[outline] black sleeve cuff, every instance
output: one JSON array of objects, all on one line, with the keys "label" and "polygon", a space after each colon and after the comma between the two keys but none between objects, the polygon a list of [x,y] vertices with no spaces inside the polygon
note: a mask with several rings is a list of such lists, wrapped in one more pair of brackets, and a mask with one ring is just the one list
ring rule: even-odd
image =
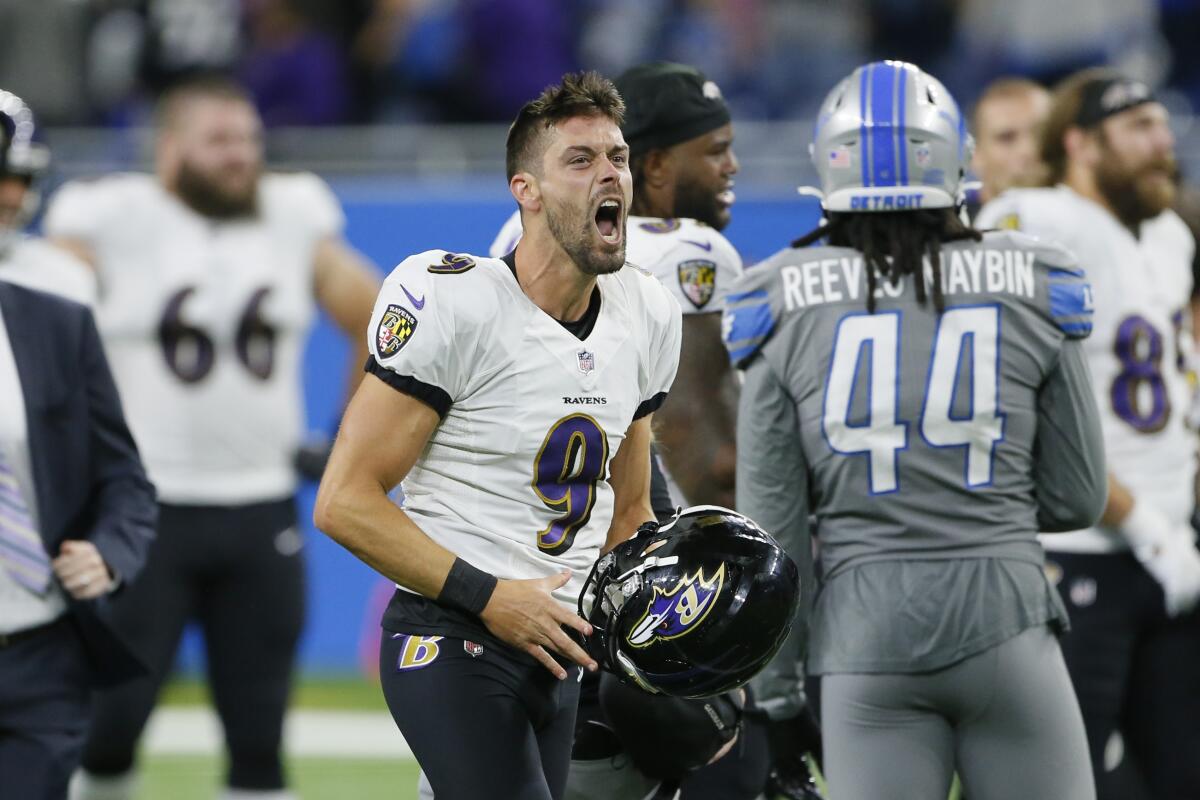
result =
[{"label": "black sleeve cuff", "polygon": [[446,391],[434,385],[425,383],[411,376],[401,375],[380,365],[372,354],[368,358],[364,366],[364,371],[373,375],[396,390],[406,394],[428,405],[444,419],[452,404],[452,399]]},{"label": "black sleeve cuff", "polygon": [[649,399],[641,403],[634,414],[633,420],[635,421],[656,411],[663,403],[667,397],[667,392],[660,392]]}]

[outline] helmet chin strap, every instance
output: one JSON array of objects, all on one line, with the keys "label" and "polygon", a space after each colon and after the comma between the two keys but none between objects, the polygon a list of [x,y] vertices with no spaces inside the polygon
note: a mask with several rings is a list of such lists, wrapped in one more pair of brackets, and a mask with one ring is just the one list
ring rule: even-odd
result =
[{"label": "helmet chin strap", "polygon": [[659,566],[671,566],[676,564],[680,561],[678,556],[668,556],[662,557],[650,556],[641,563],[615,578],[615,582],[622,582],[630,576],[636,574],[641,574],[647,569]]}]

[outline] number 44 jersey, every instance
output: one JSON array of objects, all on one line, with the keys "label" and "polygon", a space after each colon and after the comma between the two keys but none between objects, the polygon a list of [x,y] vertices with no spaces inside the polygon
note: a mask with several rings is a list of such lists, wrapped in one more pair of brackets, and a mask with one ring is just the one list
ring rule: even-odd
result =
[{"label": "number 44 jersey", "polygon": [[632,422],[658,408],[672,384],[679,359],[681,316],[679,305],[655,278],[631,266],[598,277],[599,311],[591,331],[581,340],[531,302],[506,261],[435,250],[408,257],[385,279],[369,329],[369,371],[382,381],[429,404],[442,417],[425,450],[404,481],[405,510],[429,537],[475,566],[504,579],[540,578],[570,567],[573,578],[554,595],[571,609],[605,539],[615,506],[608,471]]},{"label": "number 44 jersey", "polygon": [[313,266],[315,247],[325,237],[339,232],[344,222],[339,205],[325,184],[311,174],[265,175],[260,181],[256,217],[217,223],[191,210],[150,175],[126,174],[66,185],[55,197],[44,224],[48,235],[81,242],[91,250],[100,289],[97,318],[127,417],[160,498],[171,503],[233,505],[287,497],[296,489],[293,455],[303,433],[303,397],[299,371],[305,338],[314,317]]},{"label": "number 44 jersey", "polygon": [[[1111,474],[1141,501],[1150,503],[1174,523],[1187,524],[1194,505],[1196,436],[1185,424],[1192,393],[1187,374],[1192,352],[1190,303],[1194,241],[1185,224],[1172,210],[1142,224],[1137,239],[1107,211],[1064,185],[1055,188],[1011,190],[987,205],[980,213],[979,224],[1018,229],[1045,241],[1057,242],[1075,254],[1086,271],[1095,295],[1094,331],[1086,346]],[[1124,540],[1115,530],[1099,527],[1073,535],[1046,537],[1044,544],[1053,549],[1100,552],[1126,548]]]},{"label": "number 44 jersey", "polygon": [[[749,270],[728,296],[723,334],[733,362],[747,371],[739,417],[738,505],[783,530],[795,521],[797,501],[817,517],[826,576],[857,563],[889,559],[1010,558],[1041,565],[1042,554],[1035,535],[1040,523],[1062,513],[1065,525],[1078,525],[1077,494],[1096,494],[1076,487],[1095,487],[1103,453],[1087,451],[1089,441],[1098,445],[1097,422],[1079,342],[1091,329],[1091,294],[1084,275],[1067,252],[1018,233],[988,233],[983,240],[946,243],[940,252],[945,311],[917,301],[914,276],[905,276],[895,285],[879,279],[874,314],[866,311],[866,267],[860,254],[849,248],[788,249]],[[771,491],[781,473],[795,476],[792,492]]]}]

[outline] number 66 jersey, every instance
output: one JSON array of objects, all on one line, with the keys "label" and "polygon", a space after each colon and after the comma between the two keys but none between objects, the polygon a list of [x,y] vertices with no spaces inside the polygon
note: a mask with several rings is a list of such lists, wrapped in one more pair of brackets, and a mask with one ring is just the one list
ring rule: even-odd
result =
[{"label": "number 66 jersey", "polygon": [[385,280],[370,325],[368,371],[387,384],[430,405],[442,417],[425,450],[403,482],[406,512],[430,538],[475,566],[504,579],[541,578],[570,567],[573,577],[554,596],[571,609],[605,539],[615,506],[608,469],[631,424],[660,406],[674,379],[680,351],[681,313],[678,303],[655,278],[631,266],[598,277],[588,316],[595,314],[593,327],[580,338],[540,309],[522,290],[508,261],[433,250],[407,258]]},{"label": "number 66 jersey", "polygon": [[303,346],[315,313],[312,266],[318,241],[341,231],[343,214],[327,185],[311,174],[266,174],[259,180],[256,217],[220,222],[199,215],[148,174],[121,174],[67,185],[57,193],[44,221],[47,235],[79,242],[90,250],[99,285],[97,320],[130,425],[161,501],[178,504],[238,505],[290,497],[297,484],[293,456],[303,434],[304,412],[300,367]]},{"label": "number 66 jersey", "polygon": [[[1187,374],[1192,353],[1189,303],[1192,287],[1191,266],[1195,243],[1184,222],[1171,210],[1142,224],[1137,239],[1106,210],[1063,185],[1055,188],[1011,190],[982,209],[978,224],[1014,228],[1073,251],[1088,274],[1095,298],[1094,330],[1085,347],[1093,378],[1095,397],[1100,410],[1109,472],[1124,486],[1177,524],[1187,523],[1193,509],[1196,437],[1185,425],[1192,397]],[[1044,544],[1058,550],[1101,552],[1125,549],[1124,539],[1115,531],[1099,527],[1074,534],[1045,537]]]}]

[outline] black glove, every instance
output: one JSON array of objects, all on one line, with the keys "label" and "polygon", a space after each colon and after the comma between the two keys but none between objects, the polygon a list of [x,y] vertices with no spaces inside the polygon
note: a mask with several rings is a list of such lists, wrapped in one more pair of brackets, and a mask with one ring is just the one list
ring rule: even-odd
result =
[{"label": "black glove", "polygon": [[781,797],[787,800],[822,800],[804,757],[806,753],[819,763],[822,756],[820,730],[810,710],[806,707],[799,715],[788,719],[767,721],[767,730],[773,766],[768,782],[766,796],[770,798]]},{"label": "black glove", "polygon": [[327,436],[317,434],[311,436],[300,445],[294,454],[293,463],[297,472],[302,478],[316,482],[320,480],[329,459],[333,445],[333,440]]}]

